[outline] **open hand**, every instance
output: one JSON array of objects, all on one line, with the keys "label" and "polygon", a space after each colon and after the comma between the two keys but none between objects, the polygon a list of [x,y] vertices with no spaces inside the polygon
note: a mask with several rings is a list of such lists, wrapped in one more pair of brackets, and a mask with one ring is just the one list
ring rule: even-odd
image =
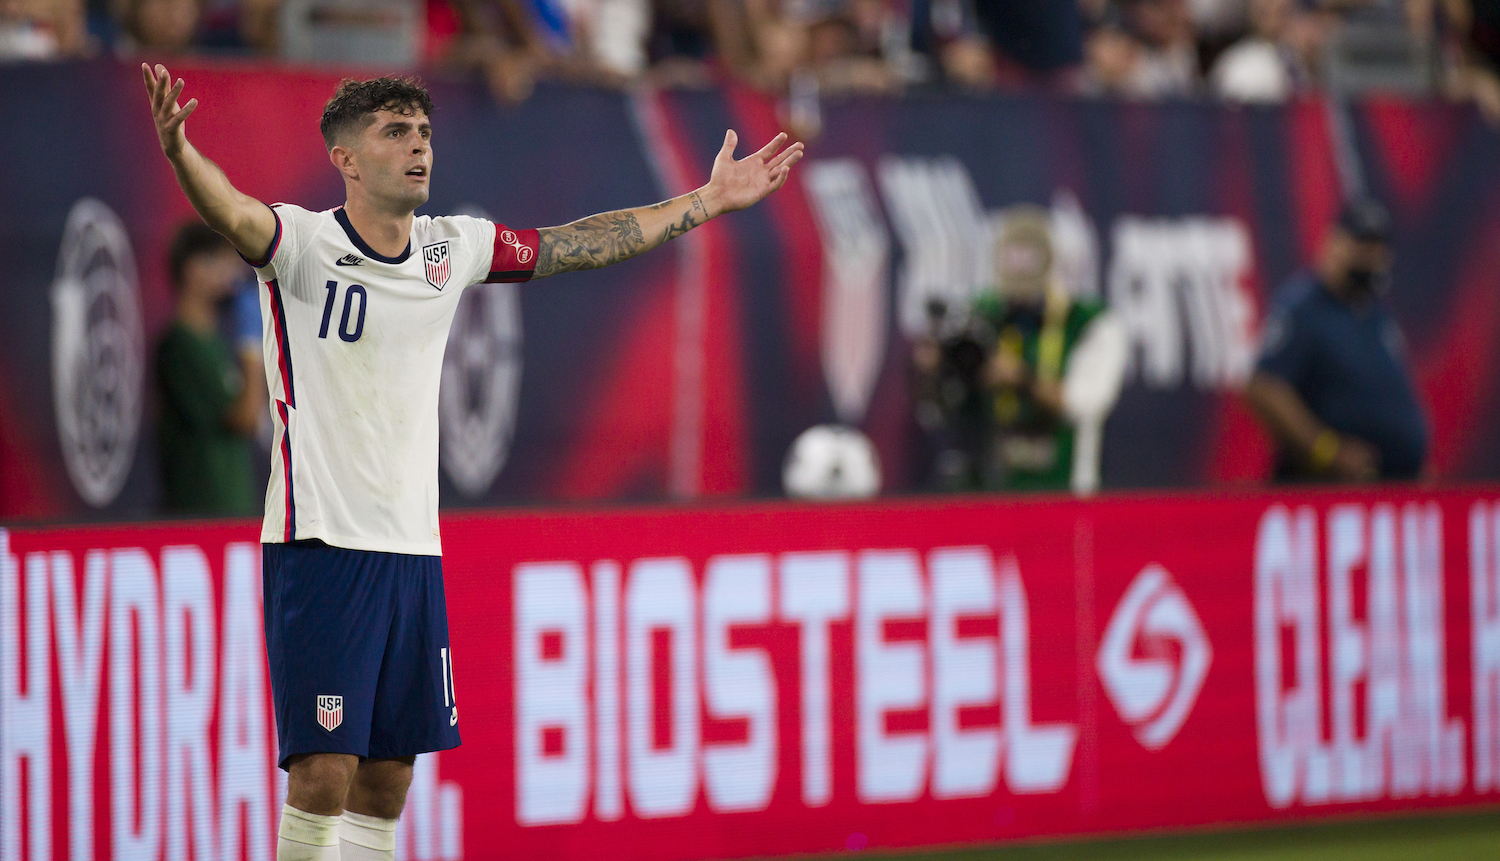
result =
[{"label": "open hand", "polygon": [[787,180],[791,167],[803,157],[803,143],[797,142],[783,148],[788,138],[787,133],[780,133],[760,150],[741,160],[735,160],[734,153],[737,143],[737,134],[731,129],[726,132],[725,141],[714,162],[710,179],[706,188],[713,214],[740,210],[751,206],[778,189]]},{"label": "open hand", "polygon": [[153,116],[162,150],[170,158],[181,152],[186,143],[184,123],[198,105],[197,99],[192,99],[184,106],[179,106],[177,100],[184,88],[184,80],[178,79],[174,87],[171,83],[171,77],[165,66],[157,65],[153,71],[148,64],[143,63],[141,68],[151,103]]}]

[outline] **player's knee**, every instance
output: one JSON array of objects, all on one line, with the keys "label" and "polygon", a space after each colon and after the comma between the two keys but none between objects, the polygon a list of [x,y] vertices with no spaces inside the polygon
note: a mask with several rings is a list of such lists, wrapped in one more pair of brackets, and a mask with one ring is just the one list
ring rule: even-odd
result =
[{"label": "player's knee", "polygon": [[388,819],[398,819],[403,809],[407,792],[412,780],[414,757],[380,760],[367,760],[361,763],[349,791],[348,809],[363,814]]},{"label": "player's knee", "polygon": [[288,803],[297,809],[320,815],[338,815],[342,810],[358,765],[357,757],[341,754],[311,754],[294,758],[289,765]]}]

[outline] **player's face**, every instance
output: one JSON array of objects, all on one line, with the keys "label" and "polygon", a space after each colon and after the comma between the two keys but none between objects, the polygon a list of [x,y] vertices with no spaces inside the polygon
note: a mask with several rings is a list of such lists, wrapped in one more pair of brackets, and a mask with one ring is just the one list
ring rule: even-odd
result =
[{"label": "player's face", "polygon": [[373,197],[384,201],[399,209],[414,210],[428,200],[433,157],[431,145],[431,127],[427,116],[419,112],[407,115],[382,110],[376,113],[374,122],[366,128],[358,149],[360,177]]}]

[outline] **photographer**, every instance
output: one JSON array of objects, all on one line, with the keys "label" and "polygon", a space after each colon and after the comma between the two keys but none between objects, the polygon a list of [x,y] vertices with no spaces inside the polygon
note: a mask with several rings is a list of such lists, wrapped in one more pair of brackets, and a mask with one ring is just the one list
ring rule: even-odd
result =
[{"label": "photographer", "polygon": [[931,458],[929,486],[941,490],[1073,490],[1084,495],[1098,488],[1102,425],[1119,394],[1126,358],[1125,334],[1098,302],[1069,296],[1053,277],[1053,250],[1046,212],[1024,205],[1010,210],[997,230],[993,256],[994,287],[978,296],[961,321],[950,322],[947,305],[936,300],[929,304],[930,330],[914,346],[918,422],[928,434]]}]

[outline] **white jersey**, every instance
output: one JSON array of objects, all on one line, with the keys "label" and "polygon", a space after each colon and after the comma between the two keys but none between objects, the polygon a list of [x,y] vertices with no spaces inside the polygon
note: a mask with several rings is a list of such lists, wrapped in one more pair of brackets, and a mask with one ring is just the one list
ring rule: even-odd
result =
[{"label": "white jersey", "polygon": [[406,251],[394,258],[377,255],[357,234],[342,208],[316,213],[291,205],[277,204],[277,233],[266,260],[254,261],[260,282],[265,354],[275,436],[261,542],[272,543],[315,538],[337,547],[423,555],[441,555],[438,519],[438,404],[442,362],[450,325],[463,289],[481,281],[527,281],[535,267],[537,232],[513,231],[480,218],[416,216]]}]

